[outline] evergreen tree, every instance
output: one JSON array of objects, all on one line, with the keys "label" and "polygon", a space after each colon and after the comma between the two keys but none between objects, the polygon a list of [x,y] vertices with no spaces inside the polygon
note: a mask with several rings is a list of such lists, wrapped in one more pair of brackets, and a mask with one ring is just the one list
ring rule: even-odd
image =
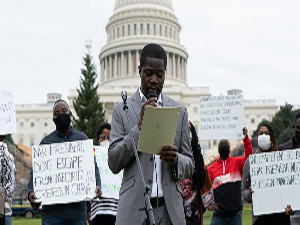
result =
[{"label": "evergreen tree", "polygon": [[16,146],[16,145],[13,140],[12,137],[12,135],[11,134],[7,134],[6,137],[6,142],[11,144],[15,146]]},{"label": "evergreen tree", "polygon": [[105,121],[105,112],[102,104],[99,100],[99,96],[97,95],[97,91],[99,84],[96,84],[97,72],[91,56],[88,52],[83,59],[84,68],[81,69],[80,86],[79,90],[77,87],[78,96],[73,102],[74,108],[78,117],[76,118],[73,117],[73,124],[75,128],[82,132],[86,134],[89,138],[94,139],[94,144],[97,144],[98,142],[95,137],[95,133],[98,127],[101,123]]}]

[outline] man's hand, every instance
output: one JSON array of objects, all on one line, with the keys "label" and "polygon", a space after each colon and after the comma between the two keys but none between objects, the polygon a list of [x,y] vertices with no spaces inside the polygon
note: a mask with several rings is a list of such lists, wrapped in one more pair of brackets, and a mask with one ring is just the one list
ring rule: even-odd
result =
[{"label": "man's hand", "polygon": [[218,203],[213,203],[208,209],[209,211],[213,211],[216,212],[217,211],[219,207]]},{"label": "man's hand", "polygon": [[90,220],[91,216],[91,212],[90,210],[87,214],[87,220],[89,225],[92,225],[94,223]]},{"label": "man's hand", "polygon": [[33,209],[34,209],[38,210],[41,204],[41,202],[36,202],[35,200],[37,199],[34,192],[31,192],[28,197],[28,201],[29,201]]},{"label": "man's hand", "polygon": [[252,195],[254,192],[252,189],[251,185],[249,188],[249,193]]},{"label": "man's hand", "polygon": [[97,185],[95,190],[96,196],[93,198],[95,199],[99,198],[99,200],[102,194],[101,188],[98,186]]},{"label": "man's hand", "polygon": [[157,98],[150,98],[143,104],[140,114],[140,119],[138,123],[138,127],[140,131],[141,129],[142,124],[145,108],[147,106],[157,107],[157,102],[156,104]]},{"label": "man's hand", "polygon": [[287,207],[285,209],[285,214],[291,216],[289,215],[294,215],[294,211],[292,209],[291,205],[287,205]]},{"label": "man's hand", "polygon": [[161,150],[159,151],[158,155],[160,155],[160,158],[166,162],[169,166],[174,166],[177,162],[178,161],[177,148],[174,146],[162,146]]},{"label": "man's hand", "polygon": [[243,131],[244,138],[245,140],[248,136],[248,131],[246,127],[244,127],[242,131]]}]

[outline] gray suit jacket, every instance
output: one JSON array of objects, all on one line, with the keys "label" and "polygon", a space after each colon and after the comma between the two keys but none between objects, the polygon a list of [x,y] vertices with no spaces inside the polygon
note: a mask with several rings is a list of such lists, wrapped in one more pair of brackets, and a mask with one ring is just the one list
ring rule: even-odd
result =
[{"label": "gray suit jacket", "polygon": [[[113,173],[117,173],[124,169],[123,175],[123,179],[119,194],[119,199],[116,225],[141,225],[146,218],[145,211],[138,210],[145,207],[144,192],[140,174],[137,166],[134,154],[132,137],[131,132],[133,135],[136,146],[137,145],[140,133],[137,124],[139,120],[142,105],[138,89],[135,94],[127,100],[129,118],[132,129],[130,130],[126,113],[123,109],[123,103],[119,103],[114,107],[111,126],[111,143],[108,152],[108,165]],[[191,151],[189,135],[188,121],[188,117],[186,108],[170,98],[162,94],[163,107],[170,107],[181,106],[181,109],[174,144],[177,148],[178,152],[178,161],[177,168],[172,168],[162,161],[162,187],[167,209],[173,225],[181,225],[185,224],[185,218],[184,214],[182,194],[178,179],[183,179],[191,177],[194,169],[194,162]],[[154,164],[153,156],[150,154],[139,152],[139,157],[146,185],[148,184],[151,188],[149,193],[151,196]]]}]

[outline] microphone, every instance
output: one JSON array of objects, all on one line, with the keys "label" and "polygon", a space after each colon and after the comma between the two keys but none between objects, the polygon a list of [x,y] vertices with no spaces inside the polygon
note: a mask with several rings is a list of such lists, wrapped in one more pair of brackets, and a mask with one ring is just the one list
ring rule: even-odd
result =
[{"label": "microphone", "polygon": [[121,95],[123,102],[123,110],[126,111],[124,110],[128,109],[127,104],[126,100],[127,102],[127,94],[126,90],[122,91],[121,90]]},{"label": "microphone", "polygon": [[125,90],[121,92],[121,96],[125,105],[126,102],[127,100],[127,94],[126,90]]},{"label": "microphone", "polygon": [[156,93],[154,91],[150,91],[148,95],[148,99],[151,98],[157,98]]}]

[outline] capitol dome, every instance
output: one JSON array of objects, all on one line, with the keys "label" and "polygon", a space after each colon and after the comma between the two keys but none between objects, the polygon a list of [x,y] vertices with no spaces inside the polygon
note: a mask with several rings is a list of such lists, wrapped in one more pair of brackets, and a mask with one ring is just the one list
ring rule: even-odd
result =
[{"label": "capitol dome", "polygon": [[101,50],[99,57],[101,66],[100,87],[127,85],[134,85],[135,89],[140,83],[138,69],[140,53],[143,47],[149,43],[157,43],[163,46],[167,54],[168,63],[166,71],[166,79],[165,84],[170,85],[178,85],[183,87],[187,87],[187,72],[186,68],[188,55],[184,46],[180,45],[180,35],[181,27],[174,13],[172,0],[116,0],[113,13],[106,27],[107,37],[107,43]]},{"label": "capitol dome", "polygon": [[173,7],[172,0],[151,0],[153,1],[145,0],[116,0],[115,4],[114,11],[116,11],[120,9],[128,7],[132,8],[134,3],[136,5],[133,7],[137,7],[141,5],[144,5],[143,7],[147,4],[152,8],[153,8],[153,4],[155,4],[158,6],[165,7],[172,11],[173,11]]}]

